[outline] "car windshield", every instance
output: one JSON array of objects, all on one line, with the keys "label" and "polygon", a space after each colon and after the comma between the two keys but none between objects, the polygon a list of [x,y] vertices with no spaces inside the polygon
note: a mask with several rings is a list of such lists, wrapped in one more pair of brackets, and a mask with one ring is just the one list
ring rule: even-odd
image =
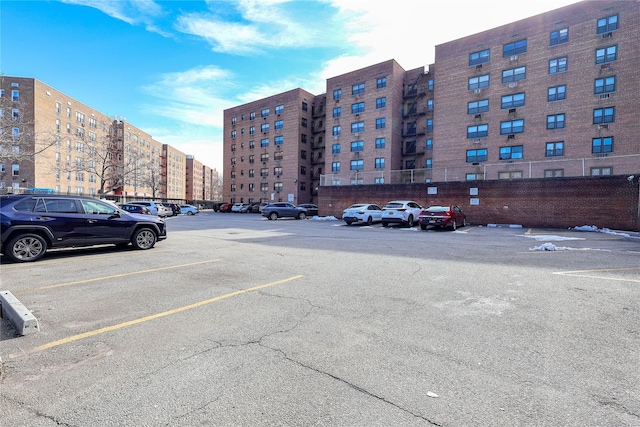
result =
[{"label": "car windshield", "polygon": [[404,204],[402,203],[388,203],[385,207],[385,209],[399,209],[404,207]]},{"label": "car windshield", "polygon": [[354,204],[347,208],[348,209],[357,209],[367,206],[363,204]]}]

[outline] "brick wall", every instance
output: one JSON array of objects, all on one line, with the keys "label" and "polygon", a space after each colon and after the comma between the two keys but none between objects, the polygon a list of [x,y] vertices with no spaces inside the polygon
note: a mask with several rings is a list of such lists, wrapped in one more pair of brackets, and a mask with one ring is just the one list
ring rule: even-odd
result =
[{"label": "brick wall", "polygon": [[[457,204],[464,210],[470,224],[519,224],[525,227],[554,227],[564,228],[587,225],[620,230],[640,231],[639,173],[630,182],[626,176],[600,177],[588,177],[502,181],[448,182],[439,183],[396,185],[335,186],[320,187],[318,204],[322,216],[332,215],[339,218],[345,208],[354,203],[370,202],[384,206],[389,200],[404,199],[414,200],[424,206],[442,204]],[[474,197],[478,202],[477,206],[470,203]],[[471,195],[472,190],[477,188],[477,195]]]}]

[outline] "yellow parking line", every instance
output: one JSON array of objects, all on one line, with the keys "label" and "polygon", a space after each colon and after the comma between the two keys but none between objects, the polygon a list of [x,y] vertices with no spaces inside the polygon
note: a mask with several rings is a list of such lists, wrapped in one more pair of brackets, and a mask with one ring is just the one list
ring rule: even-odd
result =
[{"label": "yellow parking line", "polygon": [[289,278],[233,292],[185,306],[140,318],[114,325],[75,335],[45,344],[36,347],[28,353],[35,353],[75,341],[105,333],[131,326],[141,323],[171,315],[202,306],[228,298],[257,290],[284,283],[304,277],[303,275],[298,275]]},{"label": "yellow parking line", "polygon": [[201,264],[220,261],[220,259],[209,260],[172,266],[162,267],[152,269],[136,271],[132,272],[113,275],[100,277],[77,281],[39,287],[13,291],[13,294],[18,294],[42,290],[74,285],[98,281],[129,276],[133,275],[149,273],[164,270],[186,267]]}]

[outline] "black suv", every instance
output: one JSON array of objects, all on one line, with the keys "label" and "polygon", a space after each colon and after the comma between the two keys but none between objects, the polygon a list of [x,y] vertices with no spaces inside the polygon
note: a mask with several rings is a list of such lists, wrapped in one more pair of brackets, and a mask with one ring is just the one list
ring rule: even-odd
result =
[{"label": "black suv", "polygon": [[114,244],[119,247],[126,247],[131,243],[135,249],[151,249],[157,241],[166,239],[166,227],[164,221],[154,216],[130,213],[121,209],[113,203],[88,197],[74,196],[21,194],[23,195],[0,195],[0,252],[19,262],[34,261],[42,257],[49,248],[90,246],[105,244]]}]

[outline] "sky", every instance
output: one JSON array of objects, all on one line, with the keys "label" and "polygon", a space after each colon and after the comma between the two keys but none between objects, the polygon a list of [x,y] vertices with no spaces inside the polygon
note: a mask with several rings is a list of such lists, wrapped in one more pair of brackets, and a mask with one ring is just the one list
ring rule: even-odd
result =
[{"label": "sky", "polygon": [[392,59],[407,71],[434,63],[435,46],[450,41],[577,2],[573,0],[487,0],[481,3],[470,1],[396,0],[190,0],[176,1],[142,0],[1,0],[0,5],[0,71],[3,75],[34,78],[104,114],[121,117],[138,128],[150,134],[159,142],[169,144],[202,163],[223,172],[223,110],[300,87],[316,95],[326,92],[326,79]]}]

